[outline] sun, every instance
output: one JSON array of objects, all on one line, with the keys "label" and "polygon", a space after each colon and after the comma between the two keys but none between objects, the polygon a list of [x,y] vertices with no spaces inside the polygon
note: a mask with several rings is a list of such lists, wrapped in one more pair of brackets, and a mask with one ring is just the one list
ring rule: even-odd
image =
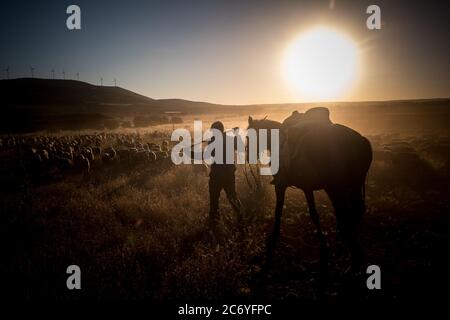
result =
[{"label": "sun", "polygon": [[283,61],[283,73],[285,78],[298,96],[306,99],[321,100],[326,100],[338,98],[346,92],[352,85],[356,77],[358,61],[357,48],[352,40],[339,32],[327,27],[317,27],[303,33],[290,44],[287,49]]}]

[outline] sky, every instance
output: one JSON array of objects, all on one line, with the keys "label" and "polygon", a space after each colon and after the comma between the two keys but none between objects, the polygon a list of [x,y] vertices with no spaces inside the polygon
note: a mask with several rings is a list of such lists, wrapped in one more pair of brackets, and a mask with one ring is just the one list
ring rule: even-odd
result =
[{"label": "sky", "polygon": [[[104,85],[112,85],[115,77],[119,86],[155,98],[177,98],[226,104],[241,104],[307,102],[298,92],[294,92],[283,77],[281,67],[286,49],[298,35],[314,26],[327,26],[344,34],[358,45],[358,73],[353,85],[334,100],[345,101],[382,100],[450,97],[450,6],[448,1],[352,1],[335,0],[330,6],[330,0],[292,1],[279,0],[203,1],[89,1],[77,0],[32,1],[10,0],[1,2],[1,26],[0,35],[2,46],[0,57],[1,77],[6,78],[5,68],[9,65],[11,78],[30,76],[30,65],[35,68],[35,77],[51,79],[51,69],[55,68],[56,76],[61,78],[63,69],[67,78],[75,79],[78,71],[80,80],[99,85],[102,76]],[[366,7],[375,3],[381,8],[382,30],[369,30],[366,26]],[[66,7],[76,3],[81,9],[81,30],[68,30],[66,26]]]}]

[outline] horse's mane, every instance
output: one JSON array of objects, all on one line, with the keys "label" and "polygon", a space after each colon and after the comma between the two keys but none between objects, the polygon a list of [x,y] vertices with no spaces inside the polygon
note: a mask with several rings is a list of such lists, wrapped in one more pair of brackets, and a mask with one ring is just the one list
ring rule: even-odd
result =
[{"label": "horse's mane", "polygon": [[273,120],[267,119],[263,118],[265,119],[259,119],[261,120],[255,119],[253,121],[254,127],[262,128],[267,129],[280,129],[282,125],[280,122]]}]

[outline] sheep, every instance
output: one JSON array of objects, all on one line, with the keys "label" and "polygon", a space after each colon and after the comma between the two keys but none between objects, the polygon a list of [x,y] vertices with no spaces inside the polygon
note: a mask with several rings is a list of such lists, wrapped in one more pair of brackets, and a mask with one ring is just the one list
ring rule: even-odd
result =
[{"label": "sheep", "polygon": [[155,152],[151,151],[149,151],[147,152],[148,156],[148,159],[150,163],[153,162],[155,162],[157,160],[157,156]]},{"label": "sheep", "polygon": [[57,166],[60,172],[67,172],[71,170],[73,165],[72,160],[67,158],[61,157],[60,158],[56,158]]},{"label": "sheep", "polygon": [[170,145],[168,141],[166,140],[165,139],[162,143],[161,149],[163,150],[161,151],[169,152],[170,150]]},{"label": "sheep", "polygon": [[97,146],[94,146],[92,149],[92,153],[94,157],[100,157],[100,156],[102,153],[101,147]]},{"label": "sheep", "polygon": [[[27,169],[50,174],[52,169],[64,172],[89,172],[95,159],[100,159],[99,165],[104,162],[105,165],[118,159],[122,162],[130,164],[147,164],[154,163],[159,166],[164,164],[163,160],[169,159],[170,144],[167,140],[163,140],[160,145],[156,143],[147,141],[151,139],[159,140],[164,137],[161,133],[149,133],[142,135],[137,133],[127,134],[94,133],[95,134],[49,136],[44,135],[26,136],[9,136],[0,138],[0,149],[7,151],[17,148],[18,155],[22,157],[23,162]],[[114,141],[114,146],[110,145],[104,149],[101,146]]]},{"label": "sheep", "polygon": [[117,153],[113,147],[108,147],[107,149],[106,147],[104,154],[107,153],[108,155],[111,160],[115,158],[117,155]]},{"label": "sheep", "polygon": [[89,173],[90,169],[90,160],[83,156],[85,155],[79,154],[81,155],[77,155],[74,161],[74,167],[76,171],[76,172],[83,173]]},{"label": "sheep", "polygon": [[118,151],[117,149],[117,154],[121,162],[129,162],[132,154],[130,149],[119,149]]},{"label": "sheep", "polygon": [[46,149],[42,149],[38,152],[43,162],[44,161],[48,161],[50,157],[49,158],[49,154],[47,150]]},{"label": "sheep", "polygon": [[158,145],[154,143],[149,143],[148,145],[151,151],[156,152],[161,152],[162,150],[161,151],[161,146]]},{"label": "sheep", "polygon": [[102,162],[107,163],[109,163],[113,161],[114,157],[109,154],[110,153],[104,152],[102,155]]},{"label": "sheep", "polygon": [[89,148],[84,148],[81,153],[85,158],[89,160],[89,162],[93,162],[95,158],[93,153],[91,149]]},{"label": "sheep", "polygon": [[169,156],[167,152],[163,151],[152,151],[155,153],[157,161],[158,160],[163,160],[169,158]]}]

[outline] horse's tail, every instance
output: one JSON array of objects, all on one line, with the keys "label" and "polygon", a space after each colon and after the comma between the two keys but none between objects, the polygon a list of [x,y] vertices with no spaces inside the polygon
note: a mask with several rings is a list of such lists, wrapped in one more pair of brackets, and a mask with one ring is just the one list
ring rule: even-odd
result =
[{"label": "horse's tail", "polygon": [[364,207],[365,210],[366,206],[366,187],[368,183],[369,179],[369,173],[367,170],[364,181],[363,180],[361,188],[362,190],[362,203]]},{"label": "horse's tail", "polygon": [[363,137],[364,138],[366,153],[366,159],[364,169],[365,169],[365,173],[361,188],[362,196],[362,201],[365,211],[366,205],[366,186],[368,185],[369,177],[369,171],[371,164],[373,160],[373,154],[372,147],[370,142],[367,138]]}]

